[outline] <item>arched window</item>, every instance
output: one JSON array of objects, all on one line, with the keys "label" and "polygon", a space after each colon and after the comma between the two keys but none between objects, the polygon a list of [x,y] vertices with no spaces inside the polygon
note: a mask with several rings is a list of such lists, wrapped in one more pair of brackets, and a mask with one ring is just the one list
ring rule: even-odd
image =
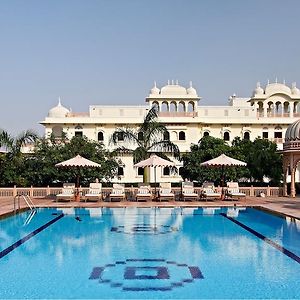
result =
[{"label": "arched window", "polygon": [[118,167],[118,176],[124,176],[124,168],[122,167]]},{"label": "arched window", "polygon": [[274,138],[279,139],[283,138],[282,137],[282,128],[280,126],[276,126],[274,130]]},{"label": "arched window", "polygon": [[60,138],[62,137],[63,129],[63,128],[59,126],[56,126],[52,128],[52,133],[55,138]]},{"label": "arched window", "polygon": [[103,141],[104,139],[104,137],[103,132],[98,132],[98,141]]},{"label": "arched window", "polygon": [[168,112],[169,111],[169,107],[168,103],[164,101],[162,104],[161,109],[162,112]]},{"label": "arched window", "polygon": [[157,103],[156,101],[152,103],[152,107],[155,107],[157,112],[159,112],[159,106],[158,101]]},{"label": "arched window", "polygon": [[178,106],[178,112],[185,112],[185,103],[181,101]]},{"label": "arched window", "polygon": [[179,133],[179,140],[185,140],[186,139],[185,134],[185,132],[181,131]]},{"label": "arched window", "polygon": [[142,141],[143,139],[144,141],[144,136],[143,132],[138,132],[138,140]]},{"label": "arched window", "polygon": [[170,112],[176,112],[177,110],[177,106],[175,101],[172,101],[170,104]]},{"label": "arched window", "polygon": [[118,132],[117,136],[118,134],[118,141],[124,141],[124,133],[122,132]]},{"label": "arched window", "polygon": [[226,131],[226,133],[225,131],[223,137],[224,141],[230,141],[230,136],[229,132]]},{"label": "arched window", "polygon": [[184,168],[182,167],[180,167],[178,171],[178,173],[181,177],[183,174]]},{"label": "arched window", "polygon": [[144,174],[144,168],[140,167],[138,169],[138,176],[143,176]]},{"label": "arched window", "polygon": [[165,176],[169,176],[170,174],[170,168],[168,167],[164,167],[163,171],[163,175]]},{"label": "arched window", "polygon": [[170,139],[170,135],[168,131],[165,131],[163,137],[163,138],[165,141],[169,141]]},{"label": "arched window", "polygon": [[173,141],[177,141],[178,137],[178,135],[176,131],[172,131],[171,134],[171,140]]},{"label": "arched window", "polygon": [[208,131],[205,131],[203,134],[204,138],[205,137],[210,135]]},{"label": "arched window", "polygon": [[243,138],[246,140],[250,140],[250,133],[248,132],[244,132],[244,134]]},{"label": "arched window", "polygon": [[189,102],[188,105],[188,112],[194,112],[194,103],[193,102]]}]

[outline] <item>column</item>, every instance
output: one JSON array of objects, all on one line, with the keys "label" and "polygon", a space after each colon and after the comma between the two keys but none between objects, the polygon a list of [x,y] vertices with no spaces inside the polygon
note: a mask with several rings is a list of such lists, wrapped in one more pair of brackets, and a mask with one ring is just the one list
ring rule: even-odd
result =
[{"label": "column", "polygon": [[287,194],[287,173],[288,169],[286,168],[284,168],[284,172],[283,183],[283,196],[285,197],[289,196]]},{"label": "column", "polygon": [[294,166],[291,170],[291,197],[294,198],[295,198],[296,194],[295,185],[295,170]]}]

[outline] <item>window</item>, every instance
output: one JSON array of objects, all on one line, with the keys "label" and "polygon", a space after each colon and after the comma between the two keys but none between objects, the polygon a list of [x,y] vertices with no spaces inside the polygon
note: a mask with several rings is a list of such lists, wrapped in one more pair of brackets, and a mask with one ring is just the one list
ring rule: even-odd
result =
[{"label": "window", "polygon": [[143,132],[138,132],[138,140],[142,141],[144,138]]},{"label": "window", "polygon": [[207,131],[205,131],[203,135],[204,137],[209,136],[209,132]]},{"label": "window", "polygon": [[118,141],[124,141],[124,133],[122,132],[118,132]]},{"label": "window", "polygon": [[282,138],[282,132],[274,132],[274,138]]},{"label": "window", "polygon": [[248,132],[244,132],[244,137],[242,137],[246,140],[250,140],[250,133]]},{"label": "window", "polygon": [[182,176],[183,174],[184,168],[182,167],[180,167],[178,171],[179,175]]},{"label": "window", "polygon": [[229,141],[230,140],[230,136],[229,132],[224,132],[224,133],[223,137],[224,141]]},{"label": "window", "polygon": [[83,132],[81,131],[75,131],[75,137],[83,137]]},{"label": "window", "polygon": [[104,139],[104,137],[103,132],[98,132],[98,141],[103,141]]},{"label": "window", "polygon": [[163,175],[165,176],[169,176],[170,174],[170,168],[168,167],[164,167],[163,171]]},{"label": "window", "polygon": [[144,174],[144,168],[140,167],[138,169],[138,176],[143,176]]},{"label": "window", "polygon": [[59,126],[56,126],[52,128],[52,133],[55,138],[61,138],[63,134],[63,128]]},{"label": "window", "polygon": [[123,176],[124,174],[124,168],[122,167],[118,167],[118,176]]},{"label": "window", "polygon": [[185,140],[185,132],[181,131],[179,133],[179,140]]},{"label": "window", "polygon": [[263,139],[268,139],[268,132],[266,131],[265,130],[262,134]]},{"label": "window", "polygon": [[165,141],[169,141],[170,139],[170,135],[168,131],[165,131],[163,137],[163,138]]}]

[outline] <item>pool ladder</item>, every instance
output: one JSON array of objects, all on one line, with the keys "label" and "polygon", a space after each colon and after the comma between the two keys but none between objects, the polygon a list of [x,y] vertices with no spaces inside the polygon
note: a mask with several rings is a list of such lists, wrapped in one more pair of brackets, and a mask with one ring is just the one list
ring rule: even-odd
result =
[{"label": "pool ladder", "polygon": [[[14,197],[14,211],[16,214],[17,210],[20,210],[20,198],[22,198],[28,207],[31,211],[35,211],[36,209],[36,207],[33,202],[29,195],[25,194],[19,194]],[[18,203],[18,208],[17,206]]]}]

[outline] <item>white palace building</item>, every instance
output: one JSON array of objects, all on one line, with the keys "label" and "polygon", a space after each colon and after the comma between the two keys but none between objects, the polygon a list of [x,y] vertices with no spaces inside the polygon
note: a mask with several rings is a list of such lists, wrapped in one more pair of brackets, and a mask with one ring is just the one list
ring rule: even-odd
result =
[{"label": "white palace building", "polygon": [[[69,139],[77,135],[83,135],[92,140],[97,140],[103,142],[106,148],[111,150],[114,146],[109,143],[112,134],[116,128],[129,126],[136,127],[141,123],[148,110],[154,105],[158,106],[159,120],[165,124],[169,132],[170,140],[178,145],[181,152],[189,152],[191,144],[196,144],[203,136],[208,135],[223,139],[229,143],[236,137],[253,140],[258,137],[268,139],[277,143],[278,149],[282,149],[286,130],[289,125],[300,118],[300,92],[295,83],[290,87],[283,83],[268,83],[264,88],[258,83],[251,97],[243,98],[232,95],[229,99],[227,105],[221,106],[201,106],[201,98],[192,84],[186,88],[173,81],[160,88],[154,85],[146,99],[146,104],[133,106],[123,105],[90,105],[89,112],[72,112],[66,108],[59,102],[57,106],[49,110],[48,115],[41,123],[45,128],[45,134],[47,138],[52,134],[57,138],[61,137],[63,131]],[[133,167],[133,159],[128,155],[122,155],[121,159],[125,167],[118,169],[119,177],[115,178],[115,182],[143,182],[142,170]],[[157,182],[169,181],[174,182],[182,180],[179,174],[169,173],[168,168],[164,169],[157,168]],[[296,182],[299,181],[299,172],[296,172]],[[181,162],[176,162],[180,173]],[[152,180],[155,174],[151,173]]]}]

